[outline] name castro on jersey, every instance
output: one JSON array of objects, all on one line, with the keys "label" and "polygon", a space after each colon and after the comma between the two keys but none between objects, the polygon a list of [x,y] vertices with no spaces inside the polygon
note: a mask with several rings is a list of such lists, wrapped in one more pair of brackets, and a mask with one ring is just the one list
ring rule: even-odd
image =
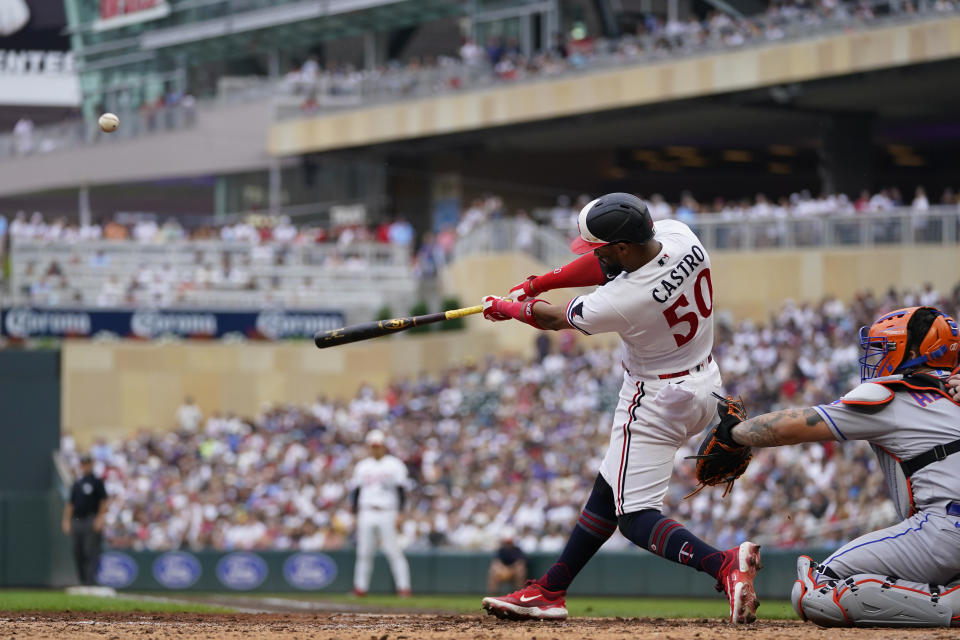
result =
[{"label": "name castro on jersey", "polygon": [[689,253],[685,255],[675,268],[671,270],[669,276],[676,284],[672,284],[666,279],[662,279],[659,286],[655,287],[652,291],[652,297],[659,303],[665,303],[689,276],[696,272],[698,268],[702,266],[705,260],[705,253],[701,247],[694,245]]}]

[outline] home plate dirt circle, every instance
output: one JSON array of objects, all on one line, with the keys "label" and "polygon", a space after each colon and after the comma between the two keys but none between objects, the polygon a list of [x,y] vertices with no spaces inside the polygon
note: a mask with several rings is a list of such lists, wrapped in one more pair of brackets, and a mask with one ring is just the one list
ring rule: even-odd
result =
[{"label": "home plate dirt circle", "polygon": [[382,640],[456,639],[505,640],[555,640],[579,638],[594,640],[629,640],[655,638],[662,640],[730,640],[732,635],[757,640],[823,639],[836,640],[876,638],[879,633],[891,637],[915,639],[956,639],[956,634],[947,629],[822,629],[803,622],[761,620],[754,624],[737,626],[718,620],[682,620],[639,618],[575,618],[561,622],[509,622],[482,615],[454,615],[399,613],[359,613],[201,614],[166,613],[160,614],[67,612],[19,612],[0,615],[0,629],[4,638],[34,638],[54,640],[69,638],[107,640],[124,638],[175,639],[179,640],[228,638]]}]

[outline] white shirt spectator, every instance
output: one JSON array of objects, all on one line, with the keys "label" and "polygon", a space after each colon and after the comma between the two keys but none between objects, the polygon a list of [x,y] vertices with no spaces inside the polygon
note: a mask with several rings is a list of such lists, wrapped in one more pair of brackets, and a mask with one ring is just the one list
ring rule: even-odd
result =
[{"label": "white shirt spectator", "polygon": [[192,433],[198,430],[203,420],[202,412],[192,398],[187,397],[182,405],[177,409],[176,416],[177,423],[180,429]]},{"label": "white shirt spectator", "polygon": [[648,204],[648,208],[652,219],[655,221],[667,219],[671,217],[673,212],[671,206],[666,202],[661,194],[653,194]]},{"label": "white shirt spectator", "polygon": [[96,305],[99,307],[115,307],[119,306],[123,298],[124,288],[122,284],[118,279],[116,275],[111,275],[102,285],[96,299]]},{"label": "white shirt spectator", "polygon": [[929,201],[923,187],[917,187],[911,207],[914,211],[920,213],[920,212],[924,213],[928,211],[930,207]]},{"label": "white shirt spectator", "polygon": [[467,38],[464,43],[460,48],[459,53],[461,59],[466,66],[481,66],[486,60],[486,52],[479,46],[475,42],[472,38]]},{"label": "white shirt spectator", "polygon": [[14,146],[15,150],[21,154],[27,154],[34,150],[34,139],[33,135],[34,129],[34,125],[32,120],[28,118],[21,118],[16,123],[13,130]]},{"label": "white shirt spectator", "polygon": [[885,190],[872,196],[868,204],[868,211],[873,212],[879,212],[888,210],[893,208],[893,202],[889,197]]},{"label": "white shirt spectator", "polygon": [[297,228],[291,224],[288,216],[282,216],[279,220],[277,225],[272,229],[272,237],[275,242],[286,244],[292,243],[297,237]]}]

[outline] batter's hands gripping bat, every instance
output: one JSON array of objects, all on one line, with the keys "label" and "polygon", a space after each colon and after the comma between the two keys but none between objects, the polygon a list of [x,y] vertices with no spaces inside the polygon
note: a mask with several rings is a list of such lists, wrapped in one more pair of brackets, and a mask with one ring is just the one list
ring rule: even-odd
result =
[{"label": "batter's hands gripping bat", "polygon": [[482,305],[411,317],[402,317],[379,321],[358,324],[332,330],[317,332],[314,337],[315,345],[321,349],[355,342],[403,331],[411,328],[462,317],[482,312]]}]

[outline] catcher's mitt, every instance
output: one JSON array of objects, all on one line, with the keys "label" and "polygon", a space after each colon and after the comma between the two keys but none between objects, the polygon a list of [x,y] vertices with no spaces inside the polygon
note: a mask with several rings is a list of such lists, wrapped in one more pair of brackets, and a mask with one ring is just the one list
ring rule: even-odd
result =
[{"label": "catcher's mitt", "polygon": [[732,438],[731,433],[732,428],[747,418],[742,398],[735,399],[731,396],[724,397],[714,394],[720,401],[718,405],[719,424],[707,434],[700,446],[697,455],[687,457],[697,460],[696,469],[696,477],[700,484],[697,488],[685,497],[689,497],[697,493],[705,487],[726,484],[722,497],[726,496],[731,490],[735,480],[744,473],[752,457],[752,451],[750,447],[737,444]]}]

